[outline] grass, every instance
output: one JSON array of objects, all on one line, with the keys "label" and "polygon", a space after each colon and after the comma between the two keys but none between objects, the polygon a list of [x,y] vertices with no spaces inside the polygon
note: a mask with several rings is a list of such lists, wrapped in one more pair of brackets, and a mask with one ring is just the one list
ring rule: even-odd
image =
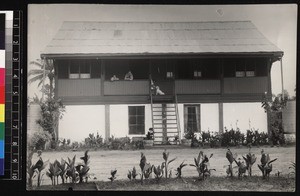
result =
[{"label": "grass", "polygon": [[278,192],[295,192],[295,179],[291,178],[283,177],[273,177],[268,180],[264,180],[259,176],[253,176],[251,177],[246,177],[239,179],[236,177],[231,178],[223,177],[212,177],[208,178],[204,181],[198,181],[193,178],[183,178],[183,180],[174,178],[170,179],[161,179],[159,183],[154,179],[145,180],[143,186],[140,182],[140,180],[131,181],[127,180],[117,180],[112,183],[110,182],[105,182],[101,181],[77,184],[62,184],[55,186],[46,185],[39,187],[35,187],[34,190],[68,190],[70,186],[74,190],[81,190],[118,191],[130,191],[134,190],[139,191],[203,191],[254,191],[261,192],[259,191]]}]

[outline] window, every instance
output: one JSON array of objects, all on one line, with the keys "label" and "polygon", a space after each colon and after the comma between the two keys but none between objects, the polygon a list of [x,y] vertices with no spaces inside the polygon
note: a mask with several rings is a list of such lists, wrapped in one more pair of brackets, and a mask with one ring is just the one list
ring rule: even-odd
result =
[{"label": "window", "polygon": [[189,129],[193,131],[198,132],[201,130],[200,123],[200,105],[184,105],[184,124],[185,130],[189,130]]},{"label": "window", "polygon": [[194,73],[194,78],[201,78],[202,76],[202,72],[198,70],[195,70]]},{"label": "window", "polygon": [[129,134],[145,134],[145,107],[143,106],[128,106],[129,120]]},{"label": "window", "polygon": [[[223,63],[224,71],[224,76],[227,77],[253,77],[257,76],[257,65],[258,59],[251,58],[247,59],[224,59]],[[259,69],[260,76],[261,75],[265,74],[265,70],[263,69],[267,66],[262,65],[261,67],[263,68]]]},{"label": "window", "polygon": [[169,78],[173,78],[173,72],[169,71],[167,72],[167,76],[165,77]]},{"label": "window", "polygon": [[100,78],[101,76],[101,67],[99,61],[95,59],[67,59],[60,59],[55,61],[55,65],[57,65],[58,78],[61,79],[66,79],[71,78],[69,79],[88,78]]}]

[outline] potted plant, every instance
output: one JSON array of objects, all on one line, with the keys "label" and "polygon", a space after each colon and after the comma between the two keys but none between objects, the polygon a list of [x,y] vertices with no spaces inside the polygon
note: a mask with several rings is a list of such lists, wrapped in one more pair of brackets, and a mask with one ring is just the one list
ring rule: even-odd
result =
[{"label": "potted plant", "polygon": [[145,147],[146,146],[153,146],[154,141],[153,136],[153,128],[149,128],[149,130],[146,135],[146,136],[143,141]]},{"label": "potted plant", "polygon": [[184,136],[184,138],[186,138],[181,140],[182,144],[182,145],[191,147],[193,137],[194,139],[195,137],[195,135],[193,131],[189,128],[185,131]]}]

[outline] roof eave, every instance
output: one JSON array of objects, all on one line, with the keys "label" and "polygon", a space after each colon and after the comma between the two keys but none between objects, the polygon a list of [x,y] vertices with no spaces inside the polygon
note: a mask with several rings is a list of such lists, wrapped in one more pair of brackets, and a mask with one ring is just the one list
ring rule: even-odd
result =
[{"label": "roof eave", "polygon": [[52,54],[43,53],[41,54],[41,58],[68,58],[72,57],[79,58],[93,57],[98,58],[106,58],[117,57],[115,58],[124,57],[159,57],[166,56],[170,57],[175,56],[179,57],[178,56],[182,57],[187,56],[222,56],[226,57],[227,56],[249,56],[254,57],[252,56],[268,57],[272,58],[275,61],[280,60],[283,56],[284,52],[282,51],[276,51],[272,52],[222,52],[214,53],[216,52],[195,53],[194,52],[188,53],[74,53],[70,54],[64,53],[65,54],[59,53],[50,53]]}]

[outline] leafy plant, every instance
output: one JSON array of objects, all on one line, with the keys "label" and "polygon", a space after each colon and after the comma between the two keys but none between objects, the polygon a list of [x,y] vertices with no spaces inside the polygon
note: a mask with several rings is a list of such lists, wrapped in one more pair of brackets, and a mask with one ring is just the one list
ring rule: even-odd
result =
[{"label": "leafy plant", "polygon": [[296,163],[295,162],[291,162],[290,166],[291,164],[291,166],[288,168],[292,170],[288,175],[289,177],[292,173],[292,175],[296,175]]},{"label": "leafy plant", "polygon": [[111,174],[110,172],[111,176],[110,178],[108,178],[112,183],[116,178],[116,176],[115,176],[117,172],[116,168],[115,170],[111,170]]},{"label": "leafy plant", "polygon": [[261,164],[258,164],[258,166],[262,173],[263,179],[269,179],[269,176],[272,170],[272,164],[270,164],[278,159],[276,158],[272,160],[270,160],[270,158],[269,154],[265,154],[264,150],[262,148],[261,155]]},{"label": "leafy plant", "polygon": [[273,145],[281,144],[285,143],[283,126],[282,123],[282,111],[286,106],[286,104],[289,98],[288,93],[287,94],[286,92],[284,97],[281,93],[276,96],[273,95],[272,100],[270,100],[266,95],[263,99],[261,108],[262,107],[264,108],[265,112],[270,114],[271,138]]},{"label": "leafy plant", "polygon": [[77,172],[78,172],[79,178],[79,182],[82,183],[83,181],[84,176],[85,178],[87,183],[88,179],[89,176],[88,173],[90,169],[89,165],[88,167],[90,156],[88,154],[88,150],[86,150],[83,157],[80,157],[81,160],[83,160],[83,164],[79,164],[75,167]]},{"label": "leafy plant", "polygon": [[74,155],[73,159],[70,159],[68,156],[68,162],[66,162],[67,166],[66,175],[66,181],[69,178],[70,179],[72,183],[76,183],[78,174],[76,172],[75,163],[76,155]]},{"label": "leafy plant", "polygon": [[252,167],[255,162],[256,162],[256,158],[255,154],[252,154],[251,151],[251,146],[249,149],[249,152],[246,156],[245,158],[243,155],[243,159],[245,160],[247,168],[249,175],[250,176],[252,176]]},{"label": "leafy plant", "polygon": [[58,179],[59,175],[63,172],[62,171],[58,165],[59,163],[56,159],[53,164],[51,163],[49,164],[50,166],[47,172],[46,173],[47,176],[51,179],[52,185],[54,185],[58,184]]},{"label": "leafy plant", "polygon": [[194,163],[196,164],[191,164],[189,165],[195,167],[199,175],[199,180],[203,180],[211,175],[211,171],[216,169],[208,169],[209,159],[214,155],[212,154],[211,153],[210,157],[206,157],[208,156],[204,155],[202,151],[200,151],[197,158],[194,158]]},{"label": "leafy plant", "polygon": [[65,107],[62,102],[61,99],[47,98],[46,100],[40,103],[41,113],[41,118],[37,120],[37,124],[39,124],[43,130],[44,131],[48,132],[51,136],[52,140],[52,148],[56,148],[56,134],[55,130],[57,129],[59,119],[62,119],[63,115],[63,114],[65,111]]},{"label": "leafy plant", "polygon": [[34,152],[33,151],[29,151],[28,153],[27,162],[27,166],[26,164],[27,170],[27,178],[28,182],[27,180],[28,183],[27,183],[29,187],[32,187],[32,182],[34,177],[35,171],[35,165],[32,164],[32,157]]},{"label": "leafy plant", "polygon": [[175,158],[174,158],[168,161],[169,156],[169,152],[166,151],[166,148],[163,153],[164,164],[165,170],[165,178],[168,178],[168,174],[169,172],[168,168],[169,164],[175,160],[177,159]]},{"label": "leafy plant", "polygon": [[159,181],[163,176],[164,174],[164,164],[162,163],[163,164],[156,166],[158,167],[153,166],[153,170],[155,175],[155,179],[156,179],[158,183]]},{"label": "leafy plant", "polygon": [[43,161],[41,157],[40,157],[38,161],[36,163],[32,168],[32,170],[36,170],[37,174],[37,186],[39,187],[41,184],[43,175],[42,172],[45,168],[49,162],[49,160],[45,162]]},{"label": "leafy plant", "polygon": [[248,168],[247,167],[244,163],[244,161],[241,161],[240,157],[238,160],[238,162],[235,158],[234,160],[238,167],[238,176],[239,178],[243,176],[243,174],[244,176]]},{"label": "leafy plant", "polygon": [[176,178],[181,178],[182,176],[182,168],[188,165],[183,163],[185,162],[183,161],[176,170],[177,170],[176,176],[178,177]]},{"label": "leafy plant", "polygon": [[131,181],[131,179],[135,180],[137,175],[136,169],[134,166],[132,170],[128,170],[127,178],[128,177]]},{"label": "leafy plant", "polygon": [[226,153],[226,157],[229,162],[228,169],[226,170],[227,176],[228,174],[231,178],[233,175],[233,169],[232,164],[236,158],[237,156],[237,154],[233,154],[229,148],[228,147],[228,151]]}]

